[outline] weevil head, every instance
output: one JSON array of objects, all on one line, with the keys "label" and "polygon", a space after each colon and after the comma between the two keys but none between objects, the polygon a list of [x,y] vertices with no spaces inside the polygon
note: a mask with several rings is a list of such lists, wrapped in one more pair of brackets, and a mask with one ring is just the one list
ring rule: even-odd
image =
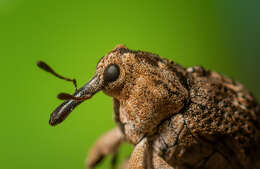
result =
[{"label": "weevil head", "polygon": [[97,65],[95,73],[92,79],[74,93],[72,97],[78,98],[78,100],[72,98],[64,102],[54,110],[51,116],[49,121],[50,125],[56,125],[60,123],[72,112],[75,107],[84,101],[92,97],[96,93],[101,90],[102,90],[107,94],[111,96],[116,96],[120,95],[120,89],[124,86],[126,73],[125,69],[126,70],[124,62],[123,54],[130,50],[123,45],[119,45],[110,52],[105,56],[101,58]]},{"label": "weevil head", "polygon": [[[96,68],[96,73],[100,78],[102,82],[102,91],[106,94],[120,100],[128,94],[135,84],[136,80],[140,75],[145,74],[145,72],[150,72],[146,69],[153,69],[153,66],[157,64],[156,58],[150,58],[147,54],[147,52],[138,51],[132,50],[123,45],[117,45],[113,50],[103,57],[99,61]],[[148,62],[152,65],[147,66],[146,62]]]},{"label": "weevil head", "polygon": [[[182,98],[183,92],[186,96],[187,91],[183,87],[177,73],[175,73],[176,67],[173,72],[164,60],[158,56],[151,53],[131,50],[122,45],[118,45],[113,50],[103,57],[100,60],[97,64],[95,73],[92,79],[73,94],[71,98],[60,105],[51,115],[50,124],[55,125],[63,121],[75,107],[101,90],[106,94],[120,101],[127,100],[129,97],[139,99],[140,103],[149,102],[150,106],[160,105],[154,102],[166,102],[167,98],[176,102],[175,107],[183,105],[180,100],[183,100],[184,96]],[[177,98],[177,92],[180,93]]]},{"label": "weevil head", "polygon": [[122,45],[117,45],[113,50],[103,57],[100,60],[97,64],[96,70],[96,74],[99,76],[102,81],[102,89],[107,95],[111,96],[115,96],[120,95],[120,90],[124,87],[126,80],[126,76],[129,75],[127,68],[129,64],[129,60],[127,64],[127,62],[125,57],[124,54],[130,52],[130,50],[124,46]]}]

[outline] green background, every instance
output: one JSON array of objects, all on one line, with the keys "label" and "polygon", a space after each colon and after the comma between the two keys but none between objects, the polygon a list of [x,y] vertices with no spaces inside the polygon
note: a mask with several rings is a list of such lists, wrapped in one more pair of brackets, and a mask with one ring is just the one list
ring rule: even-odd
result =
[{"label": "green background", "polygon": [[[193,1],[188,3],[183,1],[173,1],[132,0],[127,2],[121,1],[95,1],[35,0],[0,0],[0,30],[1,84],[0,159],[0,168],[7,169],[70,169],[80,169],[84,167],[84,160],[87,152],[99,135],[114,127],[114,123],[112,119],[112,99],[101,92],[77,108],[64,123],[56,127],[48,126],[49,114],[62,102],[56,99],[56,94],[63,91],[72,93],[74,89],[70,83],[57,79],[37,68],[35,64],[36,60],[44,60],[65,76],[77,78],[80,87],[93,75],[97,61],[118,44],[125,44],[130,48],[154,52],[171,59],[185,66],[202,65],[208,68],[225,74],[243,83],[256,97],[260,99],[259,74],[260,14],[260,1],[207,1],[203,2]],[[129,155],[132,147],[124,145],[121,150],[121,159]],[[109,158],[97,168],[108,168]]]}]

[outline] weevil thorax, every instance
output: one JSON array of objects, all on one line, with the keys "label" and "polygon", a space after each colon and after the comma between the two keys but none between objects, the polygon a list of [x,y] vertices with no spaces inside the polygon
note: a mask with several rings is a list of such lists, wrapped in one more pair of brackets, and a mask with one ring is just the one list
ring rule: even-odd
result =
[{"label": "weevil thorax", "polygon": [[[143,137],[153,133],[161,122],[173,114],[178,112],[183,107],[188,96],[188,92],[182,83],[179,75],[186,76],[180,72],[174,72],[178,70],[185,70],[180,67],[176,68],[174,66],[179,66],[174,64],[170,65],[167,61],[154,54],[146,52],[130,50],[123,45],[118,46],[100,60],[97,66],[96,74],[99,74],[104,81],[103,92],[117,100],[120,104],[119,119],[127,139],[131,142],[135,144]],[[106,80],[110,67],[113,67],[111,72],[115,72],[119,71],[115,77],[111,77],[110,80]]]}]

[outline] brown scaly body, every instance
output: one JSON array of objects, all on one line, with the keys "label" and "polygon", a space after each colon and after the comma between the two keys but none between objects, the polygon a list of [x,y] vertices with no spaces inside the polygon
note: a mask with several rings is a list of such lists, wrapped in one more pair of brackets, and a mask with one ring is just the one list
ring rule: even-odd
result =
[{"label": "brown scaly body", "polygon": [[[122,45],[117,47],[101,59],[97,65],[96,72],[93,79],[83,87],[76,92],[74,96],[80,98],[86,96],[90,97],[95,93],[100,90],[113,98],[114,104],[115,120],[118,127],[99,139],[90,152],[87,167],[92,168],[106,155],[110,153],[115,153],[120,143],[124,140],[136,146],[126,166],[130,169],[158,168],[173,169],[188,169],[192,168],[209,169],[225,168],[230,169],[259,169],[259,118],[260,108],[254,97],[240,84],[232,80],[215,72],[210,71],[200,67],[192,67],[186,69],[179,65],[148,52],[138,51],[131,50]],[[53,113],[49,124],[55,125],[60,122],[82,101],[68,100],[56,109]]]},{"label": "brown scaly body", "polygon": [[160,126],[158,132],[158,136],[154,146],[158,153],[166,159],[168,163],[179,168],[207,168],[211,169],[218,168],[260,168],[259,163],[259,132],[259,107],[254,98],[242,85],[216,73],[206,70],[201,67],[187,68],[188,83],[190,94],[188,103],[182,112],[172,117]]}]

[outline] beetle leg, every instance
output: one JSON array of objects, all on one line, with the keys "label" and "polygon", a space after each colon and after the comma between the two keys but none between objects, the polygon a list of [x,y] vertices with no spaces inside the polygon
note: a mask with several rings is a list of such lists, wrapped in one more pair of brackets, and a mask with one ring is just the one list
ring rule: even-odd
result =
[{"label": "beetle leg", "polygon": [[123,140],[123,138],[124,138],[122,133],[118,127],[117,127],[113,129],[101,136],[92,147],[89,152],[88,157],[86,160],[86,168],[92,169],[93,168],[99,163],[100,163],[105,156],[109,154],[111,154],[115,155],[119,146]]},{"label": "beetle leg", "polygon": [[135,147],[133,152],[128,162],[128,169],[175,169],[171,166],[164,160],[153,151],[152,147],[149,143],[147,139],[148,138],[143,138]]},{"label": "beetle leg", "polygon": [[147,138],[143,138],[135,147],[128,162],[128,169],[147,169],[147,163],[148,147],[149,147],[148,143]]},{"label": "beetle leg", "polygon": [[116,169],[116,165],[118,161],[118,151],[117,151],[114,153],[113,154],[110,165],[111,165],[110,168],[111,169]]},{"label": "beetle leg", "polygon": [[175,169],[171,166],[163,159],[154,152],[153,155],[153,165],[154,169]]}]

